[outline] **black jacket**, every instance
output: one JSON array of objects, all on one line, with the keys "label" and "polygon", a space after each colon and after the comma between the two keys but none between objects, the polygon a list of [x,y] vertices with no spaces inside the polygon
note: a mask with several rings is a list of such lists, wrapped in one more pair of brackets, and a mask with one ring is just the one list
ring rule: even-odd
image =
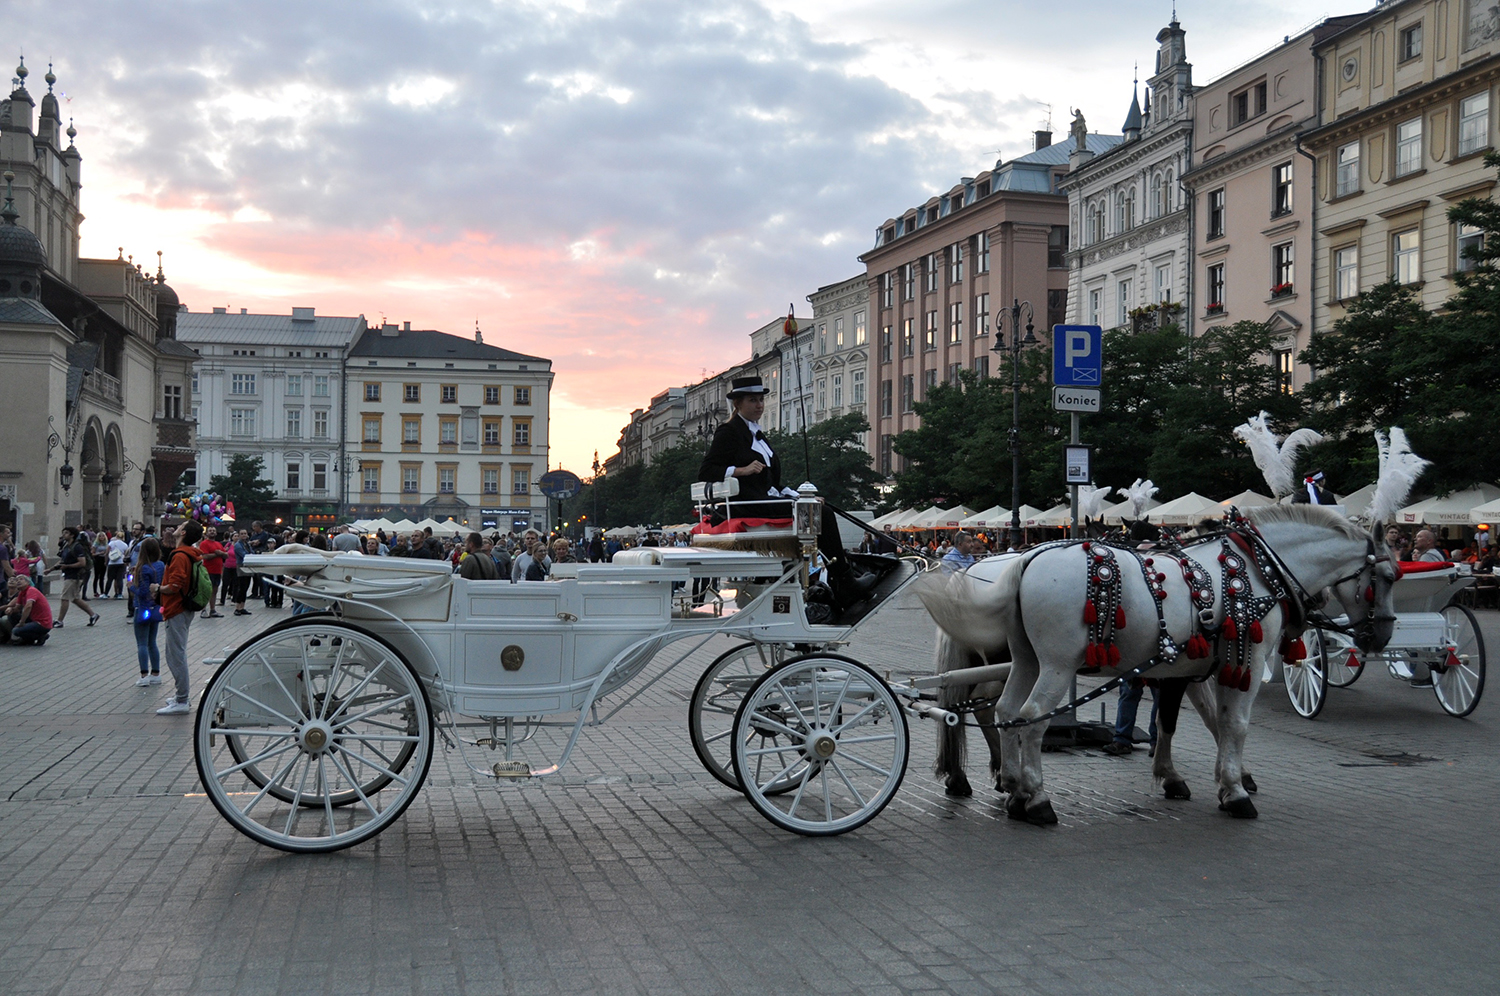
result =
[{"label": "black jacket", "polygon": [[[697,480],[716,483],[724,480],[728,467],[744,467],[757,460],[765,462],[761,454],[751,447],[754,441],[749,425],[737,415],[719,427],[699,469]],[[781,488],[781,468],[779,456],[773,455],[769,467],[758,474],[739,478],[739,501],[755,501],[768,499],[772,488]]]}]

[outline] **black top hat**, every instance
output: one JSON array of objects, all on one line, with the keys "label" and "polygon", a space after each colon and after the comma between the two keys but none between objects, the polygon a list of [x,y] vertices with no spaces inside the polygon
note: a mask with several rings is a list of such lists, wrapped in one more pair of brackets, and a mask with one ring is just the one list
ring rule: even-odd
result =
[{"label": "black top hat", "polygon": [[766,394],[769,390],[763,384],[759,376],[733,378],[731,389],[728,394],[728,398],[732,400],[741,397]]}]

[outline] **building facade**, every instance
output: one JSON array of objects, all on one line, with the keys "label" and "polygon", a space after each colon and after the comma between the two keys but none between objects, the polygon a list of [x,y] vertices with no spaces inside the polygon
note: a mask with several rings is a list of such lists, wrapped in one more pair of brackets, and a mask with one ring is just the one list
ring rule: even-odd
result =
[{"label": "building facade", "polygon": [[[868,277],[860,275],[822,287],[807,297],[813,308],[813,325],[808,330],[812,388],[811,418],[814,423],[852,413],[866,415],[870,359],[868,314],[870,303]],[[860,447],[871,453],[869,433],[862,433],[859,441]]]},{"label": "building facade", "polygon": [[354,338],[366,328],[365,318],[317,316],[313,307],[295,307],[289,315],[230,313],[228,308],[213,308],[211,312],[180,311],[177,316],[178,339],[197,350],[201,358],[191,384],[189,416],[198,423],[199,459],[185,486],[206,487],[213,476],[226,472],[231,458],[243,454],[261,459],[264,477],[272,481],[279,498],[273,514],[296,526],[328,526],[338,519],[344,496],[345,432],[344,374],[346,354]]},{"label": "building facade", "polygon": [[551,361],[485,344],[479,331],[471,340],[431,330],[412,330],[409,323],[363,329],[350,347],[346,367],[348,405],[345,470],[350,474],[348,516],[359,518],[454,519],[475,529],[546,530],[548,512],[536,483],[548,468],[549,410],[552,381]]},{"label": "building facade", "polygon": [[0,366],[0,386],[12,415],[0,431],[0,514],[22,540],[39,539],[47,546],[64,526],[94,525],[117,528],[135,519],[152,520],[161,509],[160,500],[195,459],[195,435],[182,404],[196,353],[174,339],[177,300],[159,268],[153,281],[132,258],[79,259],[81,161],[72,124],[62,130],[52,71],[39,108],[24,84],[29,73],[23,63],[10,96],[0,103],[0,168],[10,174],[0,215],[0,337],[7,362]]},{"label": "building facade", "polygon": [[1470,265],[1462,251],[1482,236],[1448,221],[1446,209],[1466,197],[1492,197],[1497,178],[1482,158],[1495,147],[1497,91],[1500,80],[1500,14],[1493,3],[1410,0],[1385,3],[1354,23],[1320,39],[1315,50],[1322,67],[1321,125],[1304,136],[1303,145],[1317,160],[1314,329],[1325,330],[1346,314],[1348,303],[1361,292],[1392,278],[1415,289],[1426,308],[1437,309],[1457,289],[1452,275]]},{"label": "building facade", "polygon": [[1178,322],[1191,334],[1190,291],[1192,245],[1189,204],[1179,182],[1190,166],[1193,133],[1191,65],[1186,60],[1185,33],[1175,19],[1156,36],[1159,46],[1144,110],[1134,95],[1123,128],[1123,141],[1103,151],[1078,150],[1072,158],[1072,171],[1060,186],[1068,194],[1070,227],[1070,322],[1112,328],[1133,324],[1142,308],[1150,310],[1157,319]]},{"label": "building facade", "polygon": [[[875,248],[859,257],[866,266],[869,330],[867,389],[871,450],[877,469],[888,475],[901,469],[891,443],[896,435],[919,425],[914,408],[939,381],[956,381],[959,370],[972,369],[981,376],[990,376],[996,314],[1016,300],[1032,303],[1035,324],[1044,329],[1065,320],[1069,290],[1065,254],[1068,243],[1068,199],[1059,188],[1077,139],[1053,145],[1049,132],[1037,132],[1036,151],[957,184],[946,193],[883,223],[877,231]],[[1084,144],[1097,148],[1112,147],[1119,137],[1088,135]]]},{"label": "building facade", "polygon": [[1317,66],[1314,50],[1319,40],[1362,18],[1362,14],[1329,19],[1194,92],[1192,168],[1181,178],[1191,204],[1196,252],[1193,324],[1201,331],[1241,320],[1267,324],[1280,338],[1271,361],[1277,370],[1283,390],[1295,392],[1307,384],[1313,373],[1297,360],[1314,329],[1314,207],[1313,160],[1298,147],[1302,134],[1318,124]]}]

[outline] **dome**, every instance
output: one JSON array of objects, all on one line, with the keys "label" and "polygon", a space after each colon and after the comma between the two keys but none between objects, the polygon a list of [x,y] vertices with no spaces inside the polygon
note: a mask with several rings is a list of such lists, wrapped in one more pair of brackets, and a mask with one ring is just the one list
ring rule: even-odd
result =
[{"label": "dome", "polygon": [[48,261],[43,245],[34,233],[27,229],[14,224],[0,224],[0,266],[33,268],[39,270],[47,265]]},{"label": "dome", "polygon": [[169,309],[176,311],[180,303],[178,296],[172,288],[167,283],[159,283],[156,288],[157,298],[157,307],[158,311]]}]

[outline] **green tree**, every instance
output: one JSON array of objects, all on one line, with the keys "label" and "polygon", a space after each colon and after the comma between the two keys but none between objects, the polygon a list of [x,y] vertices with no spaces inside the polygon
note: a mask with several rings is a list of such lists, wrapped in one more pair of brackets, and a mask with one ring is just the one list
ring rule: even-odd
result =
[{"label": "green tree", "polygon": [[768,433],[768,441],[780,460],[782,486],[793,488],[808,480],[818,487],[820,495],[837,507],[845,509],[863,509],[873,507],[880,498],[876,486],[883,478],[871,465],[869,456],[861,444],[861,436],[871,429],[862,413],[852,412],[811,425],[807,431],[807,453],[811,459],[811,471],[807,466],[801,434],[774,430]]},{"label": "green tree", "polygon": [[236,453],[230,459],[226,473],[212,476],[208,484],[206,491],[219,494],[224,501],[234,503],[237,520],[246,521],[270,519],[271,505],[277,498],[273,481],[259,477],[265,469],[262,458]]}]

